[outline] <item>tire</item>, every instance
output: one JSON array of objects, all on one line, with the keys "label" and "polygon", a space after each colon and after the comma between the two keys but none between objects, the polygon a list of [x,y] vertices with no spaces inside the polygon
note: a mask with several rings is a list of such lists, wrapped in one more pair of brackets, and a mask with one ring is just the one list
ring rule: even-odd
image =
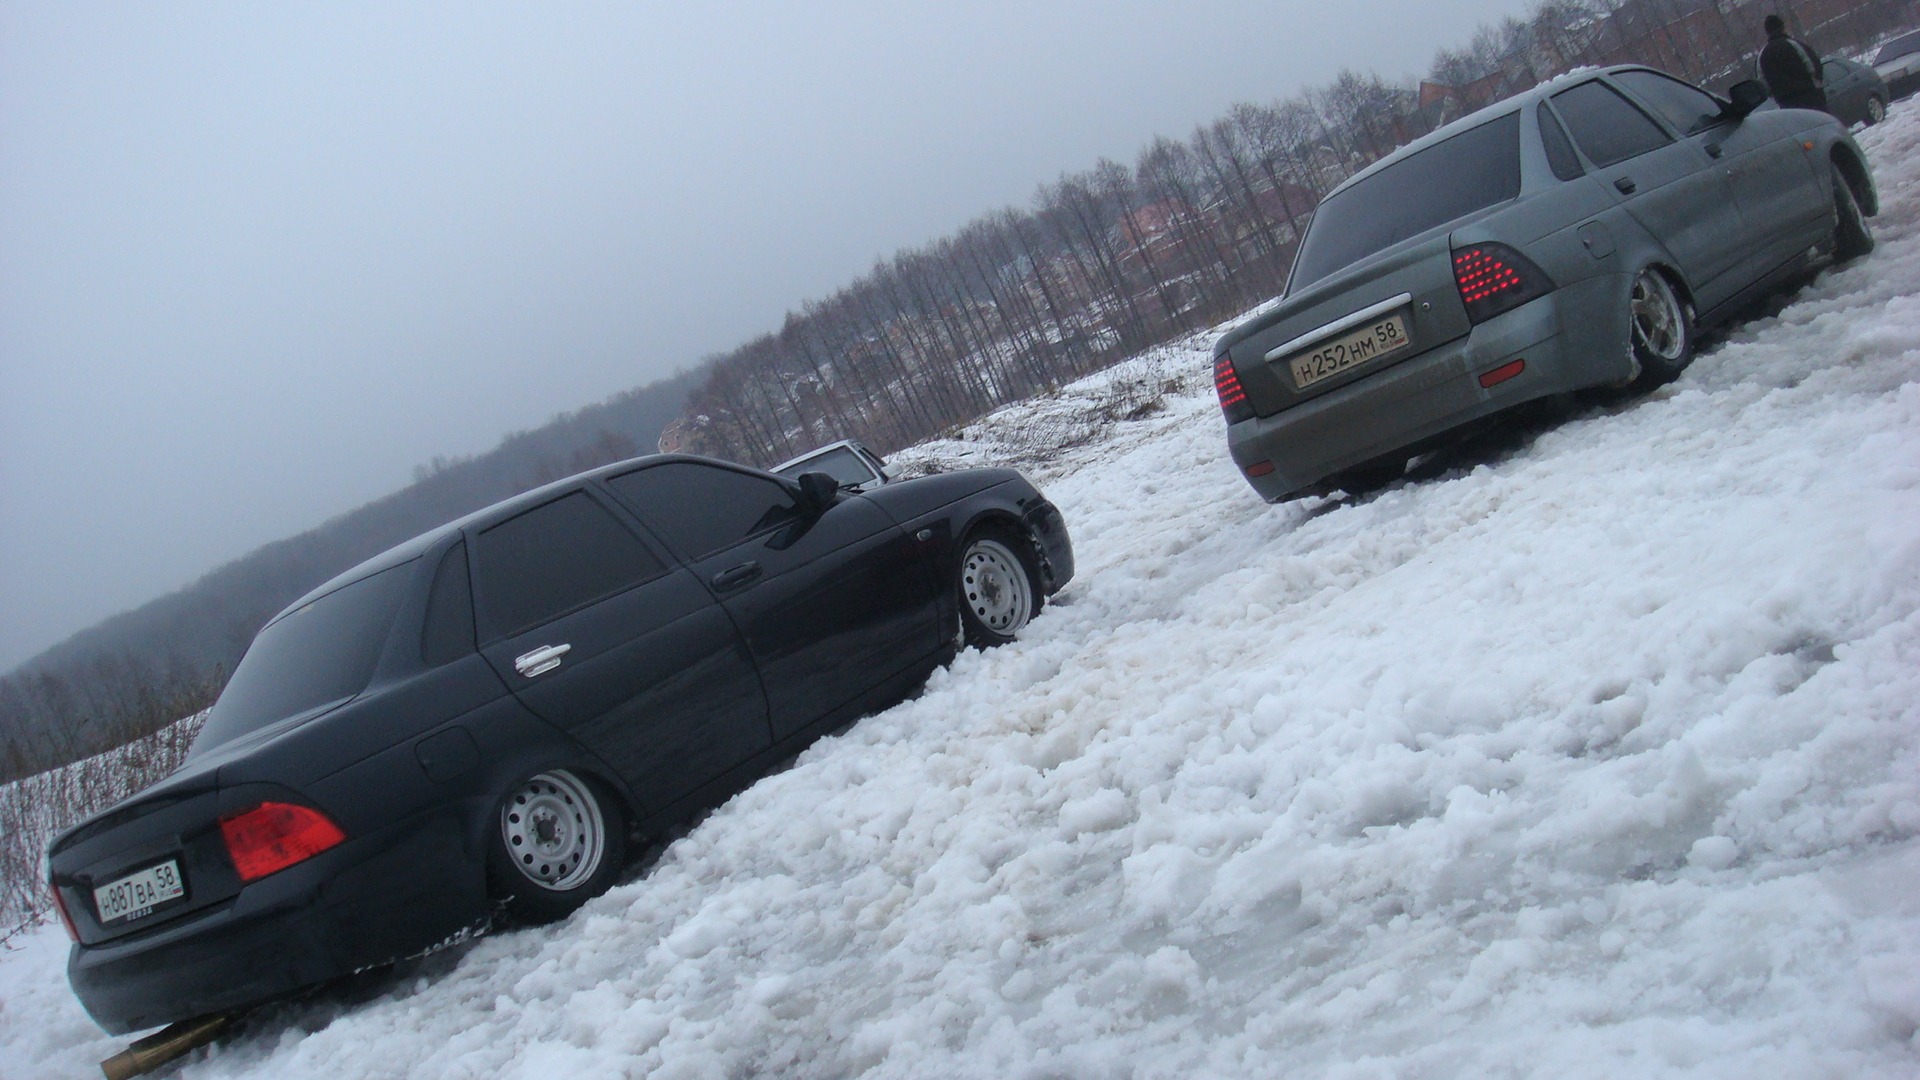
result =
[{"label": "tire", "polygon": [[1837,164],[1832,170],[1832,178],[1836,219],[1834,234],[1834,258],[1836,263],[1844,263],[1865,255],[1875,248],[1875,240],[1850,186]]},{"label": "tire", "polygon": [[1692,311],[1660,269],[1651,266],[1642,269],[1633,281],[1630,291],[1630,347],[1641,372],[1631,385],[1640,390],[1650,390],[1675,380],[1691,362],[1694,339]]},{"label": "tire", "polygon": [[536,924],[557,921],[611,887],[624,865],[626,850],[625,818],[619,801],[594,781],[557,768],[520,781],[502,800],[492,834],[489,875],[493,892],[516,921]]},{"label": "tire", "polygon": [[978,648],[991,648],[1011,642],[1044,604],[1036,562],[1029,543],[1004,528],[985,528],[969,533],[954,576],[965,643]]},{"label": "tire", "polygon": [[1864,122],[1866,126],[1873,126],[1885,119],[1885,102],[1877,95],[1870,95],[1866,101],[1864,109]]}]

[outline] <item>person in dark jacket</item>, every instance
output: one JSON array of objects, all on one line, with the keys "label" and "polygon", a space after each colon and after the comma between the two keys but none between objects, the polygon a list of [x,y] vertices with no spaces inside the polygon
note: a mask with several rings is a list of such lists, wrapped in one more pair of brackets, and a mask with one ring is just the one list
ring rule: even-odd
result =
[{"label": "person in dark jacket", "polygon": [[1768,39],[1760,55],[1759,63],[1762,77],[1772,97],[1780,107],[1829,110],[1824,89],[1823,60],[1813,49],[1788,35],[1783,20],[1777,15],[1768,15],[1762,23]]}]

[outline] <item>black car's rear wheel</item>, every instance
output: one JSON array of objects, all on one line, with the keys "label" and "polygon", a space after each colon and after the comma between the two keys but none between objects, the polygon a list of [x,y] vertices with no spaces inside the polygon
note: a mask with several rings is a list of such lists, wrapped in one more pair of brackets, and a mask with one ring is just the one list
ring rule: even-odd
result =
[{"label": "black car's rear wheel", "polygon": [[1869,95],[1865,105],[1865,123],[1870,126],[1880,123],[1885,117],[1885,103],[1878,95]]},{"label": "black car's rear wheel", "polygon": [[1654,266],[1641,270],[1632,283],[1630,295],[1631,347],[1641,372],[1634,385],[1641,389],[1650,389],[1675,380],[1691,361],[1693,342],[1692,312],[1663,272]]},{"label": "black car's rear wheel", "polygon": [[956,582],[966,643],[983,648],[1009,643],[1040,609],[1043,602],[1037,569],[1030,545],[1006,530],[992,527],[971,533],[963,547]]},{"label": "black car's rear wheel", "polygon": [[501,804],[490,869],[493,887],[513,915],[532,923],[560,919],[610,887],[625,861],[625,835],[620,803],[592,781],[558,768],[529,777],[509,792]]},{"label": "black car's rear wheel", "polygon": [[1875,241],[1850,184],[1837,164],[1832,170],[1833,196],[1837,219],[1834,234],[1834,257],[1837,262],[1845,262],[1872,252]]}]

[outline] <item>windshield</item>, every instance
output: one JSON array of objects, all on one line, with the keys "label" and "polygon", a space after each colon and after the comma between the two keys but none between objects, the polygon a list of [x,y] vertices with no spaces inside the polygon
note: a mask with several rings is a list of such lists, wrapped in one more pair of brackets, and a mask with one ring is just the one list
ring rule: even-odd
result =
[{"label": "windshield", "polygon": [[190,752],[190,757],[287,717],[351,697],[367,686],[399,605],[408,575],[402,571],[410,562],[364,577],[279,618],[256,636],[211,711]]},{"label": "windshield", "polygon": [[1520,186],[1518,113],[1511,113],[1447,139],[1392,164],[1328,198],[1316,209],[1296,258],[1289,291],[1295,291],[1397,243],[1518,195]]},{"label": "windshield", "polygon": [[1873,62],[1879,64],[1920,50],[1920,33],[1911,33],[1895,39],[1884,46],[1876,55]]}]

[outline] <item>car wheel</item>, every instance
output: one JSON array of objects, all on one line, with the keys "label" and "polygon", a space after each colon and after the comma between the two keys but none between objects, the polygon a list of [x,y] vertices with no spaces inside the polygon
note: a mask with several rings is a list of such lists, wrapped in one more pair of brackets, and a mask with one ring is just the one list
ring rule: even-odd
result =
[{"label": "car wheel", "polygon": [[1634,278],[1630,294],[1631,348],[1641,372],[1633,385],[1640,389],[1651,389],[1675,380],[1691,361],[1693,342],[1692,309],[1681,299],[1664,273],[1656,268],[1647,266]]},{"label": "car wheel", "polygon": [[625,853],[624,821],[619,802],[590,780],[562,769],[538,773],[515,786],[501,802],[490,865],[491,883],[498,898],[517,919],[537,923],[558,920],[610,887],[623,866]]},{"label": "car wheel", "polygon": [[1886,111],[1884,102],[1878,95],[1870,95],[1865,104],[1865,125],[1872,126],[1884,120]]},{"label": "car wheel", "polygon": [[1850,185],[1841,170],[1836,165],[1832,171],[1833,194],[1837,220],[1834,233],[1834,256],[1836,262],[1846,262],[1871,252],[1875,245],[1875,240]]},{"label": "car wheel", "polygon": [[971,533],[964,547],[955,578],[966,644],[985,649],[1010,642],[1040,609],[1043,602],[1035,560],[1028,544],[1004,529],[989,529]]}]

